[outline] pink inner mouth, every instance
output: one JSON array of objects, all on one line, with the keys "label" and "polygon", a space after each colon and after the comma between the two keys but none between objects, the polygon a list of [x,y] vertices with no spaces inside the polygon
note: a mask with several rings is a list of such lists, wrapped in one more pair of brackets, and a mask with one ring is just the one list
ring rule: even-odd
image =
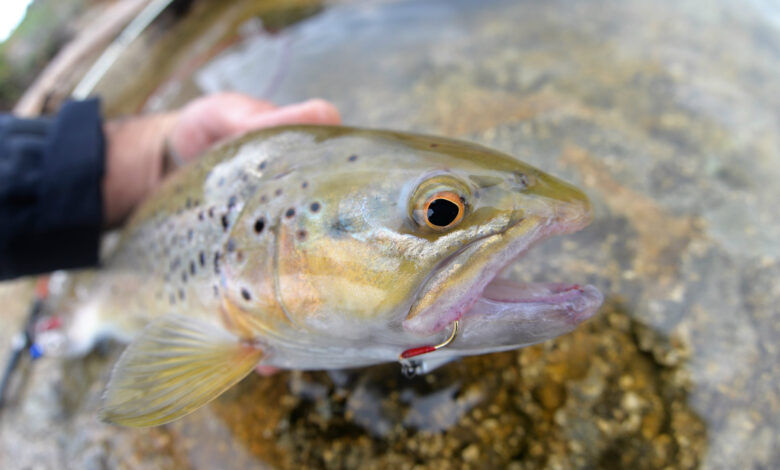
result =
[{"label": "pink inner mouth", "polygon": [[502,279],[495,279],[489,283],[483,292],[482,297],[489,300],[506,303],[528,303],[532,302],[536,303],[555,304],[571,301],[585,291],[583,287],[577,284],[561,283],[520,283]]},{"label": "pink inner mouth", "polygon": [[568,283],[545,283],[539,282],[525,283],[502,279],[494,279],[487,284],[482,292],[463,304],[456,310],[452,310],[439,317],[435,324],[436,331],[443,329],[457,320],[466,320],[470,324],[474,321],[513,320],[527,322],[531,319],[534,323],[540,318],[546,318],[548,322],[557,321],[561,328],[568,328],[586,320],[596,313],[603,300],[602,294],[593,286]]},{"label": "pink inner mouth", "polygon": [[496,319],[501,318],[527,321],[531,319],[538,321],[542,319],[548,323],[557,322],[559,327],[564,329],[582,322],[594,315],[604,298],[595,286],[563,283],[520,283],[502,279],[494,279],[485,289],[478,299],[462,317],[474,319]]}]

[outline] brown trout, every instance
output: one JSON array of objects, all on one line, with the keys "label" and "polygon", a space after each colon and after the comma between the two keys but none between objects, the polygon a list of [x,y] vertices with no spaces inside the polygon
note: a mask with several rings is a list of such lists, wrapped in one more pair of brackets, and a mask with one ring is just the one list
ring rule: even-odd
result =
[{"label": "brown trout", "polygon": [[522,284],[496,278],[499,272],[539,239],[580,230],[592,220],[589,202],[581,191],[508,155],[473,144],[429,136],[342,127],[292,126],[254,132],[214,149],[198,161],[176,172],[133,214],[116,247],[97,272],[68,274],[71,294],[54,297],[52,309],[63,314],[66,353],[83,355],[102,337],[131,342],[115,366],[106,391],[103,418],[116,423],[133,426],[159,425],[194,411],[239,381],[258,365],[302,369],[328,369],[361,366],[399,360],[416,372],[425,372],[456,357],[520,348],[570,331],[595,313],[603,299],[596,287],[557,283]]}]

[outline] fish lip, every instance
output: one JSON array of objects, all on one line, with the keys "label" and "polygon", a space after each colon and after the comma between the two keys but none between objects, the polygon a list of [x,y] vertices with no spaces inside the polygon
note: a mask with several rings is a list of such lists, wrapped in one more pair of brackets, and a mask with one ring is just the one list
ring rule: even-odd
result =
[{"label": "fish lip", "polygon": [[[484,294],[497,279],[499,275],[506,267],[520,259],[533,244],[550,236],[575,232],[587,226],[593,218],[589,209],[575,217],[559,215],[536,227],[526,234],[520,235],[507,246],[492,256],[490,260],[503,258],[507,260],[485,269],[484,277],[476,278],[464,288],[469,290],[486,278],[490,278],[481,289],[476,290],[460,304],[457,308],[442,312],[420,312],[416,317],[403,319],[403,325],[406,330],[419,335],[430,335],[435,334],[446,328],[455,321],[467,318],[473,320],[476,316],[473,311],[476,303],[486,300],[498,303],[495,299],[486,299]],[[603,296],[594,286],[588,285],[583,287],[576,284],[554,283],[546,283],[549,285],[570,286],[563,289],[568,292],[552,293],[544,298],[528,299],[527,303],[521,298],[506,302],[512,304],[547,304],[552,311],[557,306],[566,306],[566,300],[576,297],[583,299],[591,299],[581,309],[563,308],[571,325],[575,326],[595,314],[603,300]],[[510,236],[510,232],[518,227],[526,219],[520,219],[501,232],[489,235],[473,241],[446,259],[432,272],[431,279],[468,254],[470,248],[478,249],[484,244],[505,236]],[[425,283],[412,304],[412,309],[429,290],[429,281]],[[532,288],[544,285],[544,283],[522,283],[517,286]]]}]

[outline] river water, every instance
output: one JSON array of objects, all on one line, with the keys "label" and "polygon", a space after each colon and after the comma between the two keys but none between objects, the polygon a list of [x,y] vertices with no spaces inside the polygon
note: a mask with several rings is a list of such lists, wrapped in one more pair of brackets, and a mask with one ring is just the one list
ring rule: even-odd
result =
[{"label": "river water", "polygon": [[[505,274],[518,279],[594,283],[608,298],[598,317],[572,334],[519,351],[465,359],[413,380],[403,378],[396,364],[338,372],[285,372],[269,378],[250,377],[207,408],[166,427],[142,431],[116,428],[94,420],[100,394],[118,347],[76,362],[36,362],[16,403],[0,418],[0,467],[5,468],[114,468],[583,468],[777,468],[780,464],[780,353],[780,241],[780,12],[771,1],[463,1],[459,0],[336,2],[249,1],[199,2],[165,15],[120,60],[98,87],[109,115],[171,108],[201,93],[232,89],[282,104],[317,96],[337,103],[346,124],[433,133],[475,141],[510,153],[585,189],[594,203],[597,218],[587,230],[538,246]],[[0,287],[0,298],[15,299],[22,312],[25,286]]]}]

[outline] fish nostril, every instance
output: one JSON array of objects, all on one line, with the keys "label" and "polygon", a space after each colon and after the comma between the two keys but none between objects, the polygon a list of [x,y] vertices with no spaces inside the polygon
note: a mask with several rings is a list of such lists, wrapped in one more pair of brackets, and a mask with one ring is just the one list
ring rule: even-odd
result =
[{"label": "fish nostril", "polygon": [[527,189],[534,184],[531,177],[527,173],[516,171],[518,172],[513,172],[510,178],[510,182],[516,191],[523,191]]}]

